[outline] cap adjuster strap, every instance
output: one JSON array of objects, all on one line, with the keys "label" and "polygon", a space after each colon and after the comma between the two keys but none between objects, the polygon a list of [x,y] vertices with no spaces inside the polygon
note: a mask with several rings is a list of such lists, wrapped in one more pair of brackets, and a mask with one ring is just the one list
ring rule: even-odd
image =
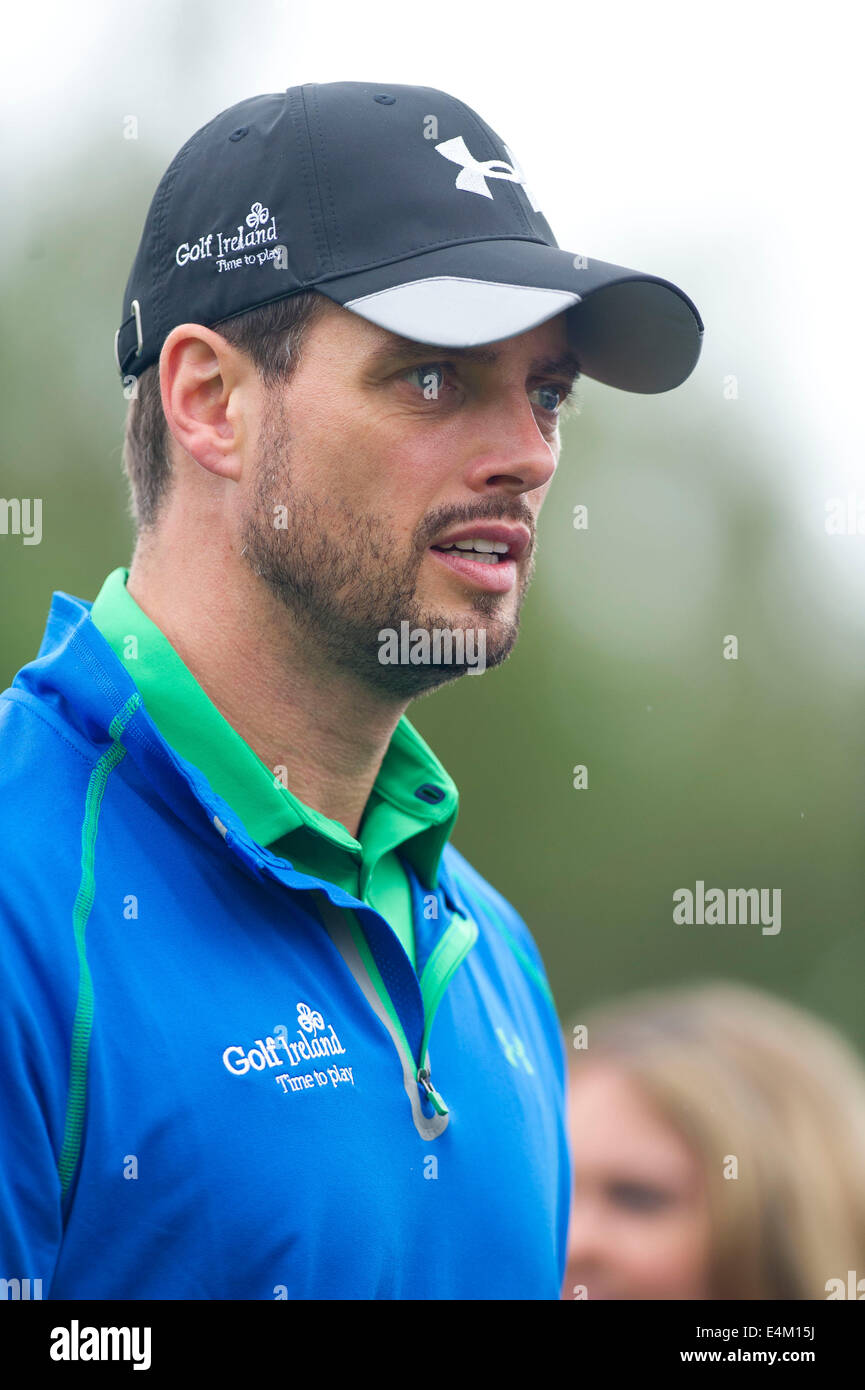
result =
[{"label": "cap adjuster strap", "polygon": [[[143,339],[140,304],[136,298],[131,301],[131,313],[121,324],[115,334],[114,345],[114,354],[118,372],[122,375],[130,356],[140,357],[143,349]],[[133,320],[136,328],[137,344],[135,349],[130,348],[124,355],[122,362],[119,356],[119,341],[121,333]]]}]

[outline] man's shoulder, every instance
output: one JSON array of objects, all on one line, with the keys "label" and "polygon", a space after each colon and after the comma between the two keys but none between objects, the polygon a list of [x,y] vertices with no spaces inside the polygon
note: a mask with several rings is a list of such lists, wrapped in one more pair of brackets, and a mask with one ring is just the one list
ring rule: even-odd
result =
[{"label": "man's shoulder", "polygon": [[14,684],[0,693],[0,804],[6,805],[10,796],[26,794],[29,789],[37,794],[58,783],[60,775],[77,768],[85,778],[100,752],[65,717],[61,708],[23,685]]},{"label": "man's shoulder", "polygon": [[0,894],[18,886],[19,892],[33,875],[45,875],[47,863],[52,865],[52,874],[62,870],[67,860],[71,869],[80,858],[81,828],[89,777],[100,753],[63,719],[61,711],[26,688],[14,686],[0,693],[0,843],[3,847],[4,873]]},{"label": "man's shoulder", "polygon": [[505,896],[488,881],[450,842],[444,850],[443,863],[471,911],[485,918],[504,939],[526,971],[549,1000],[554,1003],[541,954],[529,928],[521,915]]},{"label": "man's shoulder", "polygon": [[455,880],[465,896],[470,896],[509,919],[514,918],[521,921],[516,910],[500,891],[496,889],[452,843],[448,842],[444,850],[443,859],[450,876]]},{"label": "man's shoulder", "polygon": [[36,1029],[42,1040],[37,1047],[68,1048],[78,982],[78,964],[72,923],[74,902],[81,874],[81,832],[89,775],[96,756],[73,729],[65,730],[61,714],[28,690],[14,687],[0,693],[0,841],[3,869],[0,879],[0,956],[3,962],[3,1022],[0,1040],[17,1050],[21,1036],[31,1041]]}]

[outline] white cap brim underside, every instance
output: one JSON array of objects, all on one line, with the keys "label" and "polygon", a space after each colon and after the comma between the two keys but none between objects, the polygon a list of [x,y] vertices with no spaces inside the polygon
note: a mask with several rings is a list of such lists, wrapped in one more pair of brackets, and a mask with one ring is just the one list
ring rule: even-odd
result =
[{"label": "white cap brim underside", "polygon": [[458,347],[469,347],[505,339],[531,329],[580,302],[580,296],[572,292],[448,276],[439,276],[415,281],[378,291],[345,302],[344,306],[390,332],[426,343]]}]

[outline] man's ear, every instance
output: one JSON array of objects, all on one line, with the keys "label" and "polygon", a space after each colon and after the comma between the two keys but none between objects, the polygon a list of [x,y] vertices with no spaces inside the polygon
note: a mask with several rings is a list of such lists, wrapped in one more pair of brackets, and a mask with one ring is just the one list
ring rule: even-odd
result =
[{"label": "man's ear", "polygon": [[166,339],[160,353],[159,373],[163,409],[170,432],[183,450],[210,473],[237,481],[241,475],[244,438],[252,417],[255,374],[248,360],[215,331],[198,324],[183,324],[174,328]]}]

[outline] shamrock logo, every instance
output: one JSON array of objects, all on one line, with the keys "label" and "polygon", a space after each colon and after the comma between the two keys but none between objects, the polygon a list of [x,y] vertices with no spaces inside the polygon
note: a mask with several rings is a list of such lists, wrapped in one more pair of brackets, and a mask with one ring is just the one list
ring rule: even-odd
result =
[{"label": "shamrock logo", "polygon": [[301,1028],[308,1033],[316,1033],[324,1028],[324,1022],[321,1013],[311,1010],[307,1003],[300,1002],[297,1006],[297,1012],[298,1022]]},{"label": "shamrock logo", "polygon": [[264,208],[260,202],[253,202],[250,213],[246,217],[246,224],[253,228],[257,226],[264,226],[268,222],[270,215],[268,208]]}]

